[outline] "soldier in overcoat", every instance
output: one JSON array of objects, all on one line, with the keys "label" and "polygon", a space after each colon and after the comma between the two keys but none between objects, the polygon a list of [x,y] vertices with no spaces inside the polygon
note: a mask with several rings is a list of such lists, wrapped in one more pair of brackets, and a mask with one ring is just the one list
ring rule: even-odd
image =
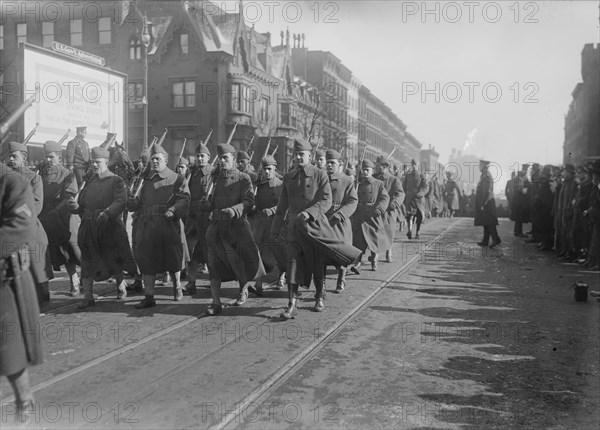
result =
[{"label": "soldier in overcoat", "polygon": [[[477,244],[480,246],[488,246],[493,248],[502,242],[498,235],[497,230],[498,221],[496,211],[496,207],[493,190],[493,183],[494,179],[488,169],[490,162],[486,160],[480,160],[479,167],[481,174],[476,190],[475,207],[475,214],[474,225],[483,227],[483,240]],[[488,244],[491,236],[492,243]]]},{"label": "soldier in overcoat", "polygon": [[297,313],[298,286],[302,284],[308,286],[313,278],[317,293],[314,311],[324,310],[323,293],[322,289],[324,269],[323,261],[324,257],[314,242],[310,240],[308,232],[310,228],[312,233],[319,232],[321,228],[325,224],[329,225],[325,214],[330,208],[332,203],[331,190],[326,171],[311,165],[311,156],[312,148],[309,142],[299,138],[294,141],[294,151],[295,167],[284,176],[282,188],[271,230],[272,237],[277,241],[284,220],[287,221],[285,244],[285,252],[287,260],[286,271],[288,294],[288,308],[280,315],[282,319],[294,318]]},{"label": "soldier in overcoat", "polygon": [[508,180],[505,187],[505,194],[507,201],[509,212],[509,219],[514,222],[514,186],[516,173],[513,170],[511,173],[511,179]]},{"label": "soldier in overcoat", "polygon": [[5,154],[6,164],[17,172],[18,172],[21,178],[29,182],[32,188],[34,200],[34,205],[35,225],[32,233],[32,241],[29,245],[31,267],[30,268],[36,286],[36,290],[39,303],[46,302],[50,300],[49,287],[49,280],[54,277],[50,260],[47,235],[38,217],[42,210],[44,201],[43,186],[41,176],[27,167],[27,146],[21,143],[12,141],[8,143],[5,149]]},{"label": "soldier in overcoat", "polygon": [[[17,423],[26,421],[28,416],[35,413],[33,393],[30,388],[28,366],[39,364],[43,361],[40,338],[39,309],[33,280],[29,268],[29,252],[27,248],[35,231],[36,217],[32,190],[28,180],[23,180],[20,173],[11,169],[5,164],[0,162],[0,320],[2,324],[2,336],[0,336],[0,375],[7,377],[13,390],[16,402],[15,417]],[[3,426],[7,423],[3,415]]]},{"label": "soldier in overcoat", "polygon": [[207,255],[206,234],[210,221],[210,211],[208,208],[208,192],[212,179],[211,173],[214,169],[210,163],[210,150],[202,143],[196,147],[196,160],[194,165],[190,169],[190,174],[188,182],[191,198],[190,206],[185,225],[186,239],[191,258],[188,264],[188,282],[186,286],[186,291],[191,294],[195,294],[196,290],[196,285],[197,273],[207,273]]},{"label": "soldier in overcoat", "polygon": [[535,231],[540,242],[539,249],[543,251],[552,249],[554,237],[553,208],[554,196],[552,190],[552,166],[544,166],[539,177],[539,190],[533,202],[533,207],[537,219]]},{"label": "soldier in overcoat", "polygon": [[444,187],[444,196],[447,206],[450,218],[452,218],[455,211],[459,210],[460,207],[459,204],[461,196],[461,191],[452,176],[452,172],[446,172],[447,180]]},{"label": "soldier in overcoat", "polygon": [[243,305],[249,296],[247,282],[261,277],[265,275],[265,270],[261,259],[259,250],[253,237],[247,215],[254,205],[254,196],[250,177],[236,168],[235,148],[228,143],[217,145],[217,150],[219,158],[219,168],[213,173],[214,190],[208,207],[211,212],[209,225],[206,235],[208,251],[208,265],[212,299],[212,303],[207,310],[207,315],[215,315],[222,312],[220,293],[221,283],[229,281],[239,281],[239,295],[234,304],[238,306]]},{"label": "soldier in overcoat", "polygon": [[118,291],[117,298],[124,299],[127,295],[123,271],[130,273],[136,273],[137,269],[130,247],[125,226],[122,220],[122,213],[125,209],[127,201],[127,192],[122,178],[108,170],[109,151],[101,147],[91,149],[92,170],[86,176],[85,186],[80,192],[78,198],[72,197],[69,202],[70,210],[81,217],[81,225],[78,232],[78,245],[82,251],[81,266],[81,283],[84,293],[84,300],[78,308],[83,309],[94,305],[93,286],[93,281],[103,281],[112,277],[116,278]]},{"label": "soldier in overcoat", "polygon": [[60,165],[62,150],[61,145],[53,141],[49,141],[44,144],[45,158],[46,163],[40,173],[42,178],[44,202],[39,218],[48,237],[50,258],[54,270],[60,270],[60,266],[64,264],[70,279],[71,289],[70,296],[78,296],[80,284],[75,266],[80,265],[81,252],[77,243],[77,228],[73,228],[78,224],[71,222],[71,214],[67,201],[78,193],[78,188],[74,173]]},{"label": "soldier in overcoat", "polygon": [[[274,157],[270,156],[266,156],[261,159],[262,168],[255,189],[255,206],[249,219],[250,224],[253,236],[259,249],[264,266],[267,273],[277,266],[282,266],[277,262],[282,259],[278,244],[272,240],[270,232],[280,194],[281,194],[283,181],[276,176],[276,171],[277,163]],[[263,291],[262,280],[257,280],[254,286],[254,293],[262,297]],[[280,277],[285,275],[281,272]]]},{"label": "soldier in overcoat", "polygon": [[368,259],[371,263],[371,267],[374,272],[377,268],[378,256],[378,252],[392,248],[386,231],[384,217],[389,206],[389,196],[383,182],[374,178],[373,176],[375,165],[371,160],[363,160],[361,167],[362,172],[361,179],[357,189],[358,203],[357,209],[351,218],[353,234],[353,245],[362,252],[355,265],[351,267],[352,272],[359,273],[361,262],[361,258],[367,250],[371,250]]},{"label": "soldier in overcoat", "polygon": [[[356,210],[358,203],[358,199],[353,179],[342,173],[341,154],[332,149],[326,151],[326,167],[332,194],[332,207],[327,211],[326,216],[333,231],[339,240],[348,243],[353,243],[351,217]],[[339,294],[345,290],[346,284],[346,277],[347,267],[343,266],[337,265],[338,275],[335,292]],[[325,280],[326,275],[324,275],[324,284]],[[325,284],[323,288],[325,291]]]},{"label": "soldier in overcoat", "polygon": [[529,164],[523,164],[521,170],[517,175],[514,182],[513,216],[514,220],[514,236],[519,237],[527,237],[523,232],[523,224],[530,222],[529,199],[529,179],[527,175]]},{"label": "soldier in overcoat", "polygon": [[127,203],[127,209],[131,212],[136,212],[136,226],[133,240],[134,246],[134,255],[143,279],[145,290],[145,298],[135,307],[139,309],[152,307],[156,305],[154,297],[154,288],[157,273],[170,272],[173,280],[174,301],[180,301],[184,295],[180,282],[180,274],[183,258],[183,245],[181,235],[181,226],[180,219],[188,212],[190,197],[188,186],[183,176],[179,175],[167,167],[168,155],[161,146],[153,145],[150,154],[150,169],[144,179],[139,196],[129,196]]},{"label": "soldier in overcoat", "polygon": [[595,271],[600,270],[600,160],[596,160],[590,169],[592,176],[592,182],[593,186],[589,196],[589,207],[584,211],[582,215],[590,220],[592,227],[592,233],[589,246],[588,260],[586,262],[585,267],[590,270]]},{"label": "soldier in overcoat", "polygon": [[79,188],[83,182],[83,178],[87,164],[90,158],[89,147],[88,143],[84,139],[87,133],[87,126],[76,127],[76,136],[68,142],[66,154],[66,167],[75,174],[76,182]]},{"label": "soldier in overcoat", "polygon": [[416,225],[416,231],[415,238],[419,239],[419,233],[425,214],[425,197],[429,191],[429,187],[426,178],[417,169],[417,162],[412,158],[410,168],[406,173],[403,180],[403,188],[405,192],[404,206],[406,210],[407,228],[407,237],[412,240],[412,234],[413,220]]},{"label": "soldier in overcoat", "polygon": [[393,246],[397,220],[405,198],[405,193],[400,179],[391,173],[388,160],[382,156],[376,158],[375,167],[375,173],[373,177],[383,182],[389,197],[389,204],[383,217],[385,228],[388,238],[390,244],[390,248],[386,250],[386,262],[392,262],[392,251],[391,247]]},{"label": "soldier in overcoat", "polygon": [[324,170],[326,169],[326,151],[320,149],[315,151],[315,155],[314,166],[318,168]]},{"label": "soldier in overcoat", "polygon": [[575,259],[583,258],[586,255],[589,248],[589,241],[592,232],[588,217],[583,217],[583,213],[589,206],[590,194],[593,188],[590,170],[591,166],[587,167],[582,165],[577,167],[578,186],[573,206],[574,210],[574,214],[571,229],[571,236],[573,240],[573,251]]},{"label": "soldier in overcoat", "polygon": [[238,151],[236,160],[237,164],[237,168],[242,172],[247,174],[250,178],[253,185],[258,179],[258,174],[255,172],[253,167],[250,162],[251,162],[250,157],[248,153],[244,151]]},{"label": "soldier in overcoat", "polygon": [[574,256],[573,254],[572,225],[574,214],[574,201],[576,196],[577,188],[577,184],[575,180],[575,165],[568,163],[564,166],[563,175],[563,179],[561,191],[559,197],[559,210],[561,210],[561,215],[560,220],[561,224],[560,229],[560,248],[558,257],[564,260],[571,260]]}]

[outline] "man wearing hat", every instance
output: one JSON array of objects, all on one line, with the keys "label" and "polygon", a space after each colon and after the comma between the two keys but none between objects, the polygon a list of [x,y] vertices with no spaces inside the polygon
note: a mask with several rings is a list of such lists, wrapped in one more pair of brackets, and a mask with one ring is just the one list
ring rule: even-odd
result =
[{"label": "man wearing hat", "polygon": [[41,177],[27,167],[27,156],[28,152],[25,144],[14,142],[8,142],[4,149],[4,158],[7,165],[18,172],[32,187],[34,202],[34,214],[35,222],[32,232],[32,241],[29,245],[29,249],[31,256],[31,271],[36,287],[39,303],[46,302],[50,300],[49,287],[49,280],[54,278],[48,250],[48,239],[43,227],[38,217],[42,210],[44,201],[43,186]]},{"label": "man wearing hat", "polygon": [[[325,153],[326,161],[326,169],[328,176],[332,194],[332,205],[326,214],[329,223],[336,236],[341,242],[352,243],[352,228],[351,217],[357,209],[358,199],[353,179],[341,172],[343,164],[341,162],[341,154],[337,151],[330,149]],[[338,275],[335,292],[339,294],[344,291],[346,284],[346,275],[347,267],[343,266],[337,265]],[[323,280],[323,290],[325,293],[326,264]]]},{"label": "man wearing hat", "polygon": [[593,189],[591,177],[591,166],[579,165],[576,169],[576,176],[577,188],[575,195],[573,206],[574,211],[573,220],[571,227],[571,235],[573,243],[574,262],[584,262],[589,248],[589,239],[591,238],[592,230],[587,217],[583,217],[583,213],[589,206],[590,193]]},{"label": "man wearing hat", "polygon": [[107,134],[104,142],[101,143],[100,146],[101,147],[105,149],[109,149],[113,142],[113,140],[116,140],[117,133],[115,133],[107,132]]},{"label": "man wearing hat", "polygon": [[207,147],[201,143],[196,149],[196,163],[190,168],[189,185],[191,199],[185,227],[187,243],[191,258],[187,268],[188,276],[188,282],[186,286],[186,291],[190,294],[195,294],[196,290],[196,281],[198,269],[202,273],[208,273],[206,265],[207,261],[207,255],[206,234],[210,221],[209,217],[210,213],[210,204],[207,193],[212,181],[211,173],[214,169],[210,163],[210,152]]},{"label": "man wearing hat", "polygon": [[[278,265],[278,259],[283,260],[278,246],[271,238],[270,232],[279,198],[282,188],[282,180],[275,175],[276,171],[277,163],[274,157],[268,155],[262,158],[261,163],[262,167],[260,176],[257,182],[255,192],[255,208],[252,215],[249,220],[253,236],[260,251],[261,258],[267,273],[271,272],[273,268],[284,265],[282,260]],[[254,291],[258,296],[262,296],[263,291],[262,286],[262,281],[258,280],[255,284]],[[281,277],[285,276],[282,272],[280,275],[280,282],[282,283]]]},{"label": "man wearing hat", "polygon": [[419,239],[419,232],[425,213],[425,195],[429,192],[429,188],[426,178],[417,169],[417,162],[412,158],[411,166],[404,176],[403,183],[403,188],[405,192],[404,206],[406,210],[407,230],[407,237],[412,240],[412,231],[413,221],[416,221],[416,233],[415,238]]},{"label": "man wearing hat", "polygon": [[534,201],[533,208],[536,214],[537,222],[535,231],[540,242],[539,249],[543,251],[551,250],[553,245],[554,237],[553,212],[554,195],[552,189],[552,184],[553,180],[552,173],[552,166],[546,164],[540,172],[539,181],[539,188],[537,196]]},{"label": "man wearing hat", "polygon": [[600,270],[600,160],[596,160],[589,169],[592,175],[592,181],[593,187],[590,193],[589,202],[589,207],[583,212],[583,216],[589,219],[592,226],[592,232],[589,247],[588,258],[584,265],[588,270],[596,271]]},{"label": "man wearing hat", "polygon": [[145,298],[135,307],[139,309],[152,307],[156,305],[154,297],[154,288],[157,273],[170,272],[173,280],[174,301],[182,300],[183,294],[180,282],[180,274],[184,254],[180,219],[185,216],[189,208],[190,196],[189,190],[185,179],[167,167],[168,155],[160,145],[152,145],[150,152],[150,169],[144,178],[139,195],[130,196],[127,203],[127,209],[132,212],[137,211],[136,227],[133,240],[135,258],[141,271],[145,289]]},{"label": "man wearing hat", "polygon": [[531,223],[532,224],[531,231],[532,237],[526,240],[525,243],[539,243],[540,241],[536,230],[539,219],[538,219],[541,214],[537,213],[534,203],[538,197],[540,186],[540,181],[541,169],[539,163],[533,163],[531,166],[530,179],[527,185],[529,200],[529,211]]},{"label": "man wearing hat", "polygon": [[320,169],[326,169],[326,152],[323,150],[318,149],[320,150],[315,151],[315,166]]},{"label": "man wearing hat", "polygon": [[87,133],[87,126],[76,127],[77,134],[74,139],[70,140],[67,145],[66,162],[66,167],[75,174],[78,188],[83,182],[83,178],[87,164],[89,161],[89,148],[88,144],[84,139]]},{"label": "man wearing hat", "polygon": [[94,305],[93,286],[93,281],[103,281],[115,276],[118,290],[117,299],[124,299],[127,295],[123,272],[135,273],[137,269],[130,247],[125,226],[122,220],[122,213],[125,209],[127,201],[127,194],[123,179],[108,170],[109,151],[102,147],[96,147],[91,150],[92,173],[87,180],[77,199],[73,196],[69,201],[69,206],[72,212],[78,214],[81,218],[81,225],[78,232],[78,246],[82,250],[81,267],[81,283],[84,294],[84,301],[78,308],[83,309]]},{"label": "man wearing hat", "polygon": [[447,179],[445,184],[443,193],[448,209],[449,217],[452,218],[455,211],[459,210],[460,206],[459,205],[460,199],[462,198],[462,194],[460,189],[454,179],[453,180],[452,172],[448,171],[446,173]]},{"label": "man wearing hat", "polygon": [[[477,243],[480,246],[489,246],[491,249],[501,243],[497,230],[498,221],[496,213],[496,207],[493,189],[493,178],[488,169],[490,162],[485,160],[480,160],[479,166],[481,174],[476,189],[474,226],[483,226],[484,235],[482,241]],[[490,236],[492,240],[491,245],[489,242]]]},{"label": "man wearing hat", "polygon": [[560,228],[560,245],[558,251],[558,257],[562,260],[571,260],[575,256],[573,252],[573,242],[571,234],[574,211],[573,202],[575,198],[577,189],[577,184],[575,180],[575,166],[569,163],[564,166],[562,175],[563,179],[559,199],[559,210],[561,211]]},{"label": "man wearing hat", "polygon": [[247,174],[250,178],[253,184],[257,181],[258,177],[257,173],[255,172],[253,167],[250,163],[250,157],[247,152],[243,151],[237,151],[237,168],[242,172]]},{"label": "man wearing hat", "polygon": [[46,162],[44,168],[39,172],[42,178],[44,202],[42,210],[38,216],[48,237],[50,259],[55,270],[60,270],[60,266],[64,264],[70,278],[71,288],[70,295],[78,296],[80,283],[75,267],[80,264],[81,253],[77,243],[77,235],[78,225],[75,221],[71,224],[72,219],[68,203],[69,199],[77,194],[78,189],[74,173],[70,171],[61,165],[62,148],[57,142],[47,141],[44,145],[45,158]]},{"label": "man wearing hat", "polygon": [[523,164],[521,170],[517,175],[514,182],[514,228],[514,236],[519,237],[527,237],[523,232],[523,224],[530,222],[529,200],[529,196],[528,192],[529,188],[529,179],[527,174],[530,164]]},{"label": "man wearing hat", "polygon": [[189,167],[189,163],[188,159],[184,157],[180,157],[176,166],[175,167],[175,172],[184,177],[188,176]]},{"label": "man wearing hat", "polygon": [[351,218],[353,231],[353,245],[362,252],[356,264],[350,269],[355,273],[359,273],[362,256],[370,249],[370,255],[368,259],[371,263],[371,267],[374,272],[377,268],[378,258],[378,252],[391,249],[388,233],[386,233],[384,217],[389,206],[389,196],[383,182],[374,178],[373,176],[375,165],[371,160],[363,160],[361,167],[361,179],[357,190],[358,200],[358,205],[356,211]]},{"label": "man wearing hat", "polygon": [[239,284],[239,295],[234,304],[238,307],[246,302],[248,295],[247,282],[265,275],[264,267],[247,219],[247,215],[254,205],[254,196],[250,177],[236,168],[235,148],[229,144],[225,143],[217,145],[217,150],[219,158],[219,169],[213,173],[214,191],[210,200],[210,222],[206,235],[209,274],[212,298],[212,303],[207,310],[207,315],[215,315],[222,312],[222,306],[220,296],[221,283],[236,280]]},{"label": "man wearing hat", "polygon": [[386,262],[392,262],[392,252],[391,248],[393,245],[397,219],[403,205],[405,194],[401,181],[395,176],[391,174],[388,160],[382,156],[376,158],[374,178],[383,182],[389,197],[389,203],[383,218],[386,232],[390,245],[390,249],[386,250]]}]

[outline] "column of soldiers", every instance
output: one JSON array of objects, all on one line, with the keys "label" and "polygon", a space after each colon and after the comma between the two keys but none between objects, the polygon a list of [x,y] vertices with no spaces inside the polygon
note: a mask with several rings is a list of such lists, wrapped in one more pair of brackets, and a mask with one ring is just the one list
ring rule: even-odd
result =
[{"label": "column of soldiers", "polygon": [[[595,271],[600,270],[600,160],[579,165],[565,164],[562,168],[550,165],[541,166],[537,163],[523,165],[521,170],[507,182],[505,193],[510,207],[510,218],[514,223],[514,235],[525,239],[527,243],[535,244],[542,251],[553,250],[561,261],[577,263],[589,270]],[[523,233],[523,224],[531,223],[531,231]]]}]

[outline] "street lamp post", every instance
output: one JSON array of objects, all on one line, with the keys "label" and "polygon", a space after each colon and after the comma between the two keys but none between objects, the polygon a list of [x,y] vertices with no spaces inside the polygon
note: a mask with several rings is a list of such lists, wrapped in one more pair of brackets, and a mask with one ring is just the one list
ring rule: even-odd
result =
[{"label": "street lamp post", "polygon": [[151,33],[153,24],[144,17],[144,24],[141,36],[141,41],[144,46],[144,87],[143,92],[144,92],[142,101],[144,110],[143,117],[143,140],[142,147],[148,143],[148,72],[148,51],[150,50],[152,42],[152,37]]}]

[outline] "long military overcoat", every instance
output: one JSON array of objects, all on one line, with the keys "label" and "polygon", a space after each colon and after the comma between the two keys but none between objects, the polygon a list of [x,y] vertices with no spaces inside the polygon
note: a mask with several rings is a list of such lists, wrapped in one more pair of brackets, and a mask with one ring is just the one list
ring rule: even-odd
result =
[{"label": "long military overcoat", "polygon": [[275,177],[270,180],[259,183],[256,188],[255,205],[255,209],[253,214],[249,219],[253,236],[260,251],[261,256],[266,272],[270,272],[276,265],[283,263],[283,257],[279,247],[275,241],[271,238],[271,228],[276,210],[277,205],[282,189],[283,182],[279,178]]},{"label": "long military overcoat", "polygon": [[383,182],[389,197],[389,204],[383,217],[386,231],[390,244],[393,244],[396,228],[396,223],[398,220],[402,221],[405,219],[399,215],[402,214],[402,208],[405,197],[405,193],[402,183],[399,178],[398,178],[387,171],[380,175],[375,175],[375,178]]},{"label": "long military overcoat", "polygon": [[416,215],[417,211],[421,213],[423,218],[425,215],[426,207],[425,196],[429,190],[428,184],[424,176],[415,170],[407,172],[403,181],[403,187],[405,194],[404,204],[407,215]]},{"label": "long military overcoat", "polygon": [[197,262],[202,263],[207,263],[207,257],[206,234],[210,221],[210,211],[206,202],[208,190],[212,181],[212,177],[211,173],[213,169],[211,165],[201,167],[192,167],[188,184],[191,196],[191,200],[189,209],[185,224],[185,230],[188,249],[192,259]]},{"label": "long military overcoat", "polygon": [[358,204],[357,209],[351,218],[353,230],[353,245],[364,253],[367,249],[373,252],[387,251],[392,247],[385,229],[385,224],[383,216],[389,205],[389,196],[386,190],[383,182],[372,177],[362,179],[358,187],[357,193],[358,197]]},{"label": "long military overcoat", "polygon": [[475,197],[475,211],[474,226],[487,226],[498,225],[498,221],[493,190],[493,176],[487,171],[483,171],[477,185]]}]

